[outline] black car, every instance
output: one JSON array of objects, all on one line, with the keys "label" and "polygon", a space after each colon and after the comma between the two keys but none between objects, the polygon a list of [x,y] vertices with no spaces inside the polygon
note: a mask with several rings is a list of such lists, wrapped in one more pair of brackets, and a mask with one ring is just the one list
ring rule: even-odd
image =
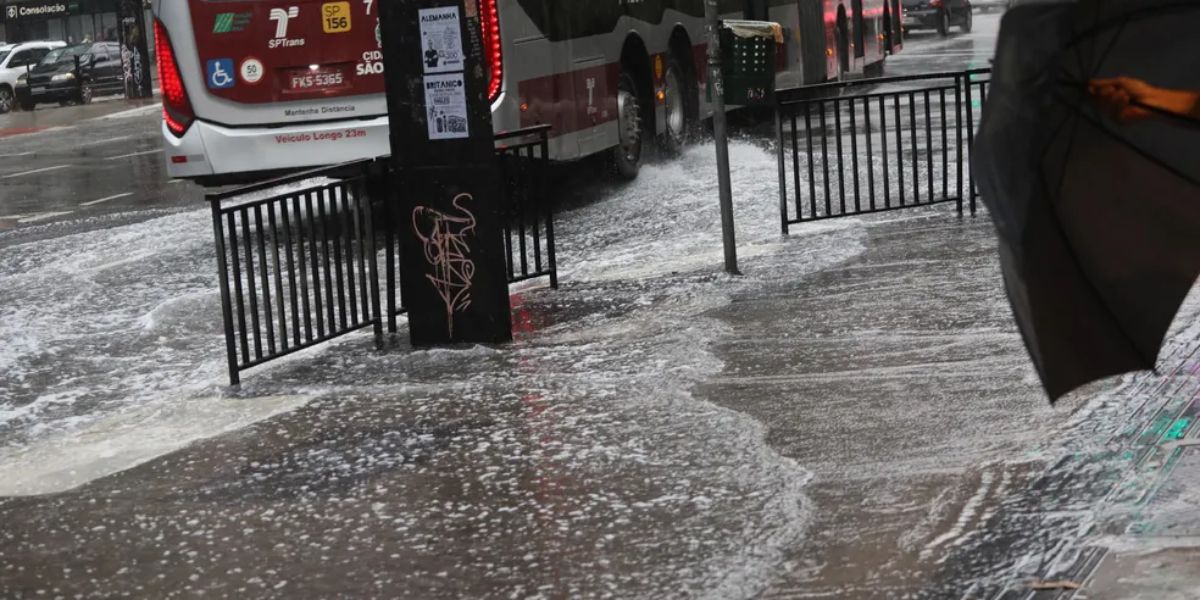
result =
[{"label": "black car", "polygon": [[32,110],[36,104],[56,101],[63,105],[89,103],[94,95],[120,92],[123,88],[123,70],[121,60],[120,45],[116,42],[98,42],[65,47],[52,50],[36,65],[18,79],[16,93],[18,102],[23,110]]},{"label": "black car", "polygon": [[903,15],[902,24],[905,30],[924,29],[933,29],[943,36],[948,36],[950,27],[957,26],[965,33],[970,32],[972,27],[972,6],[970,0],[903,0]]}]

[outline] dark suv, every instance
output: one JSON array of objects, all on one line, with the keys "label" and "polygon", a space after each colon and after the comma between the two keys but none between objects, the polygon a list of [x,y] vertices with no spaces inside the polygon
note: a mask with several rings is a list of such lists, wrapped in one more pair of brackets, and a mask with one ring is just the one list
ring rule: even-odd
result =
[{"label": "dark suv", "polygon": [[950,26],[959,26],[964,33],[970,32],[972,27],[972,6],[970,0],[902,0],[903,8],[903,15],[902,24],[905,30],[924,29],[933,29],[943,36],[949,35]]},{"label": "dark suv", "polygon": [[55,49],[51,51],[36,65],[18,79],[16,93],[18,102],[23,110],[32,110],[36,104],[56,101],[63,105],[78,103],[83,104],[89,103],[94,95],[121,92],[124,84],[120,45],[116,42],[98,42]]}]

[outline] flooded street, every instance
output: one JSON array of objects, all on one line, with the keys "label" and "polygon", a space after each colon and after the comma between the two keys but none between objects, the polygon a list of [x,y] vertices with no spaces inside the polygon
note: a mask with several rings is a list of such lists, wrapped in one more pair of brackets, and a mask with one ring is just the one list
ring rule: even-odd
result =
[{"label": "flooded street", "polygon": [[[56,191],[41,209],[0,174],[0,491],[0,598],[30,597],[767,598],[1025,598],[1031,580],[1089,576],[1104,555],[1113,561],[1100,578],[1113,591],[1144,567],[1146,552],[1174,551],[1197,534],[1194,512],[1200,494],[1166,475],[1198,473],[1197,454],[1159,443],[1185,417],[1179,440],[1200,412],[1200,294],[1185,303],[1156,372],[1099,383],[1050,406],[1031,366],[1004,294],[993,227],[987,214],[958,216],[953,204],[795,225],[781,236],[777,162],[772,137],[744,131],[730,147],[741,277],[723,274],[714,147],[706,141],[649,166],[631,183],[564,177],[555,190],[560,290],[536,280],[511,287],[514,344],[419,350],[409,347],[406,324],[379,349],[364,331],[246,372],[241,387],[228,387],[211,214],[194,187],[157,180],[135,194],[89,206],[92,196],[124,193],[119,174],[106,172],[94,186]],[[944,39],[918,34],[888,64],[889,74],[986,66],[1000,18],[978,14],[973,34]],[[38,134],[22,139],[43,162],[71,149]],[[1186,593],[1188,554],[1166,560]],[[132,115],[126,123],[158,125],[155,115]],[[31,223],[22,216],[42,209],[55,214]],[[92,123],[111,136],[122,124]]]}]

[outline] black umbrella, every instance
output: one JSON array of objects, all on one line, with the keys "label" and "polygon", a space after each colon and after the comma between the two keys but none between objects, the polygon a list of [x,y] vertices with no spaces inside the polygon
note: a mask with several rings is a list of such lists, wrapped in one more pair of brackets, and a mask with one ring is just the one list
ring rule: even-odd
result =
[{"label": "black umbrella", "polygon": [[1166,332],[1200,272],[1200,122],[1180,99],[1200,90],[1200,1],[1085,0],[1075,3],[1018,4],[1005,15],[1001,25],[990,90],[974,149],[976,177],[999,233],[1001,260],[1009,298],[1029,352],[1052,401],[1085,383],[1116,374],[1153,368]]}]

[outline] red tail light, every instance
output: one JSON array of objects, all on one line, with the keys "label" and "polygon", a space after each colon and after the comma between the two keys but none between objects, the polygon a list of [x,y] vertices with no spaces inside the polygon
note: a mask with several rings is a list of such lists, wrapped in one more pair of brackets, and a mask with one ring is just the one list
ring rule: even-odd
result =
[{"label": "red tail light", "polygon": [[940,8],[942,5],[942,0],[930,0],[929,3],[930,6],[936,8]]},{"label": "red tail light", "polygon": [[501,93],[503,78],[503,58],[500,31],[500,24],[497,6],[497,0],[478,0],[479,4],[482,26],[482,38],[486,64],[489,71],[488,94],[489,101],[495,101]]},{"label": "red tail light", "polygon": [[163,118],[169,130],[177,136],[182,136],[194,120],[194,116],[170,41],[165,28],[159,20],[154,19],[155,46],[160,84],[163,101]]}]

